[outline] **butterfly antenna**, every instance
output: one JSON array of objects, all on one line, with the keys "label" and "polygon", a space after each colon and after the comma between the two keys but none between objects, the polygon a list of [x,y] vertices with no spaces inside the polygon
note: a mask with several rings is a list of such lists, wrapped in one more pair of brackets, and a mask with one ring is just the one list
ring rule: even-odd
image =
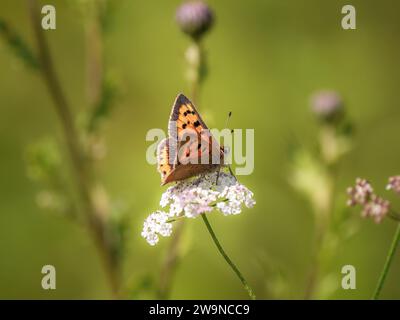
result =
[{"label": "butterfly antenna", "polygon": [[232,115],[232,114],[231,110],[228,114],[225,124],[225,128],[227,128],[229,121]]},{"label": "butterfly antenna", "polygon": [[[225,127],[226,129],[228,126],[228,124],[230,119],[232,115],[232,112],[230,111],[226,120]],[[234,174],[232,170],[230,165],[228,164],[227,166],[231,175],[235,178],[236,181],[238,181],[236,176]],[[216,185],[218,185],[219,176],[220,176],[221,167],[219,168],[218,168],[216,181]],[[235,132],[233,131],[235,130],[231,129],[231,133]]]},{"label": "butterfly antenna", "polygon": [[[225,127],[223,128],[227,128],[229,121],[232,115],[232,114],[231,110],[228,114],[225,124]],[[219,167],[217,172],[217,176],[216,179],[215,184],[218,185],[219,176],[220,176],[221,167]],[[234,130],[231,130],[231,134],[233,131]]]}]

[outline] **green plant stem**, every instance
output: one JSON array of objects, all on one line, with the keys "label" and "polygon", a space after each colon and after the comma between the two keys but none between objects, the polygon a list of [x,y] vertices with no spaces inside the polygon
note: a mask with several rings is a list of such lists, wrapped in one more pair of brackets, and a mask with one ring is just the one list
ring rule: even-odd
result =
[{"label": "green plant stem", "polygon": [[306,300],[312,299],[316,289],[321,271],[321,254],[323,249],[329,226],[333,210],[334,188],[335,183],[334,180],[335,175],[332,171],[329,174],[329,196],[326,201],[327,202],[323,207],[319,208],[314,208],[317,217],[315,224],[316,225],[315,232],[315,239],[314,243],[315,245],[311,265],[310,271],[308,276],[304,298]]},{"label": "green plant stem", "polygon": [[200,45],[198,42],[194,42],[194,48],[196,49],[198,57],[199,60],[194,65],[190,66],[188,66],[192,68],[196,71],[194,72],[195,76],[191,81],[191,98],[190,98],[194,104],[196,104],[198,99],[198,95],[200,84],[200,65],[202,64],[202,60],[201,49]]},{"label": "green plant stem", "polygon": [[190,88],[191,100],[195,105],[198,101],[198,97],[201,85],[203,81],[205,76],[206,64],[204,51],[201,42],[197,40],[195,40],[188,49],[186,53],[187,67],[188,65],[187,75],[188,81]]},{"label": "green plant stem", "polygon": [[248,293],[251,299],[255,301],[256,297],[251,288],[248,284],[241,272],[239,270],[223,249],[206,216],[206,214],[201,214],[203,220],[218,250],[230,267],[240,280],[242,283],[245,289]]},{"label": "green plant stem", "polygon": [[377,300],[379,297],[384,284],[391,265],[392,264],[395,253],[400,241],[400,224],[398,224],[396,231],[389,250],[388,255],[387,255],[385,264],[382,271],[375,291],[373,295],[373,300]]},{"label": "green plant stem", "polygon": [[95,2],[91,11],[91,13],[87,19],[85,26],[86,50],[86,86],[88,101],[91,108],[95,107],[100,103],[102,86],[104,74],[103,44],[102,33],[100,23],[100,15],[101,9],[99,3]]},{"label": "green plant stem", "polygon": [[322,155],[321,160],[326,171],[328,181],[326,186],[328,195],[323,205],[315,206],[314,210],[317,217],[316,222],[315,246],[310,270],[307,281],[304,298],[306,300],[312,299],[316,289],[321,271],[321,255],[324,248],[324,244],[331,221],[334,210],[334,202],[336,191],[338,166],[337,161],[338,159],[336,153],[334,129],[329,127],[321,129],[320,146]]},{"label": "green plant stem", "polygon": [[183,232],[185,220],[180,220],[176,221],[177,225],[175,231],[174,237],[172,238],[165,258],[160,272],[159,288],[158,289],[157,295],[159,299],[168,299],[171,290],[172,282],[174,276],[178,265],[180,260],[180,248]]},{"label": "green plant stem", "polygon": [[17,57],[23,61],[26,65],[34,70],[39,70],[39,63],[34,54],[26,42],[2,19],[0,17],[0,34],[4,39],[9,46]]},{"label": "green plant stem", "polygon": [[320,256],[324,241],[325,237],[325,231],[323,227],[319,226],[316,231],[315,242],[315,246],[312,260],[311,267],[308,277],[306,287],[304,298],[306,300],[312,299],[315,289],[317,285],[320,271]]},{"label": "green plant stem", "polygon": [[73,119],[73,117],[55,70],[50,52],[41,25],[40,11],[36,0],[28,0],[29,9],[34,33],[38,48],[40,68],[46,84],[53,99],[55,108],[63,129],[69,154],[71,158],[72,167],[76,177],[76,182],[81,204],[82,210],[86,216],[87,223],[103,262],[104,267],[109,280],[113,296],[117,299],[119,292],[119,279],[118,268],[114,258],[109,244],[107,231],[102,221],[97,213],[97,210],[92,200],[91,195],[90,174],[88,170],[86,159],[80,143],[79,137]]},{"label": "green plant stem", "polygon": [[396,221],[400,221],[400,215],[399,213],[392,210],[390,210],[388,214],[389,217]]},{"label": "green plant stem", "polygon": [[[180,244],[185,225],[184,220],[180,220],[172,238],[160,271],[160,278],[157,293],[157,297],[160,299],[168,299],[172,285],[173,277],[179,264],[180,254]],[[186,52],[186,57],[188,65],[187,73],[191,96],[190,98],[193,103],[197,102],[202,76],[202,71],[204,68],[204,57],[200,43],[198,41],[194,41],[188,50],[192,50],[188,56],[188,52]]]}]

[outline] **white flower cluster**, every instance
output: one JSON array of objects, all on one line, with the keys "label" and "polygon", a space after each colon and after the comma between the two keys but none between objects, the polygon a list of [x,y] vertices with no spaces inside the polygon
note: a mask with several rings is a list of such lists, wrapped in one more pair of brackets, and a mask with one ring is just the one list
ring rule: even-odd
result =
[{"label": "white flower cluster", "polygon": [[157,211],[153,213],[145,220],[142,235],[150,245],[155,245],[159,240],[159,235],[166,237],[171,235],[172,231],[172,221],[178,218],[195,218],[203,213],[212,212],[215,208],[225,215],[241,214],[243,204],[249,208],[253,207],[255,203],[252,192],[243,185],[238,182],[235,177],[224,172],[220,172],[217,180],[217,172],[212,172],[200,176],[194,179],[180,182],[168,188],[163,194],[161,198],[160,205],[166,211]]},{"label": "white flower cluster", "polygon": [[172,231],[172,224],[168,222],[168,216],[165,212],[161,211],[156,211],[146,218],[143,228],[142,235],[150,245],[155,245],[159,240],[159,235],[166,237],[171,235]]}]

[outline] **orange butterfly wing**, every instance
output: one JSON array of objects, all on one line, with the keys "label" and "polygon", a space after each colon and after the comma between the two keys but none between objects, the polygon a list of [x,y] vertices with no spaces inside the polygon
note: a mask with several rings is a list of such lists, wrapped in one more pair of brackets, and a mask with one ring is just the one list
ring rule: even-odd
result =
[{"label": "orange butterfly wing", "polygon": [[173,169],[170,159],[170,149],[169,151],[170,142],[168,138],[162,140],[158,146],[157,153],[158,170],[161,175],[162,180],[163,180],[170,174]]},{"label": "orange butterfly wing", "polygon": [[[172,109],[169,126],[169,135],[172,139],[176,137],[179,142],[178,145],[178,159],[181,164],[185,158],[189,157],[190,162],[193,163],[198,159],[197,163],[200,163],[201,156],[208,156],[212,155],[214,159],[213,163],[219,163],[221,155],[221,149],[215,139],[211,134],[208,128],[197,111],[195,107],[188,98],[186,98],[183,94],[179,94],[176,99]],[[207,164],[212,161],[205,159]],[[191,139],[188,141],[189,135]]]},{"label": "orange butterfly wing", "polygon": [[[162,184],[188,178],[198,174],[216,169],[223,163],[223,153],[217,142],[212,136],[207,127],[192,103],[183,94],[179,94],[176,99],[171,112],[169,124],[169,139],[166,139],[161,142],[158,150],[159,164],[158,168],[161,174]],[[201,161],[206,158],[205,162]]]},{"label": "orange butterfly wing", "polygon": [[183,94],[179,94],[176,99],[171,112],[169,126],[169,136],[172,137],[178,136],[178,138],[181,138],[184,130],[190,129],[194,130],[199,133],[204,129],[208,129],[199,114],[190,100],[186,98]]}]

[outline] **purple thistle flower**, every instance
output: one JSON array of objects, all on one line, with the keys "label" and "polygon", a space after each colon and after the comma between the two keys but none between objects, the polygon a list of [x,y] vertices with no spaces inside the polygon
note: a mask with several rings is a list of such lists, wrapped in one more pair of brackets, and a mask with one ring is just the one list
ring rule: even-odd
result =
[{"label": "purple thistle flower", "polygon": [[392,190],[398,194],[400,195],[400,176],[393,176],[389,178],[389,182],[386,188],[388,189],[386,190]]},{"label": "purple thistle flower", "polygon": [[176,19],[178,24],[183,32],[187,34],[196,40],[198,40],[212,27],[214,20],[214,15],[212,11],[208,5],[202,1],[189,1],[182,4],[177,10],[176,15]]},{"label": "purple thistle flower", "polygon": [[334,91],[324,90],[325,91],[320,91],[313,94],[311,98],[311,108],[313,112],[316,116],[322,120],[327,121],[331,121],[335,119],[341,115],[343,107],[343,103],[342,99],[338,93]]}]

